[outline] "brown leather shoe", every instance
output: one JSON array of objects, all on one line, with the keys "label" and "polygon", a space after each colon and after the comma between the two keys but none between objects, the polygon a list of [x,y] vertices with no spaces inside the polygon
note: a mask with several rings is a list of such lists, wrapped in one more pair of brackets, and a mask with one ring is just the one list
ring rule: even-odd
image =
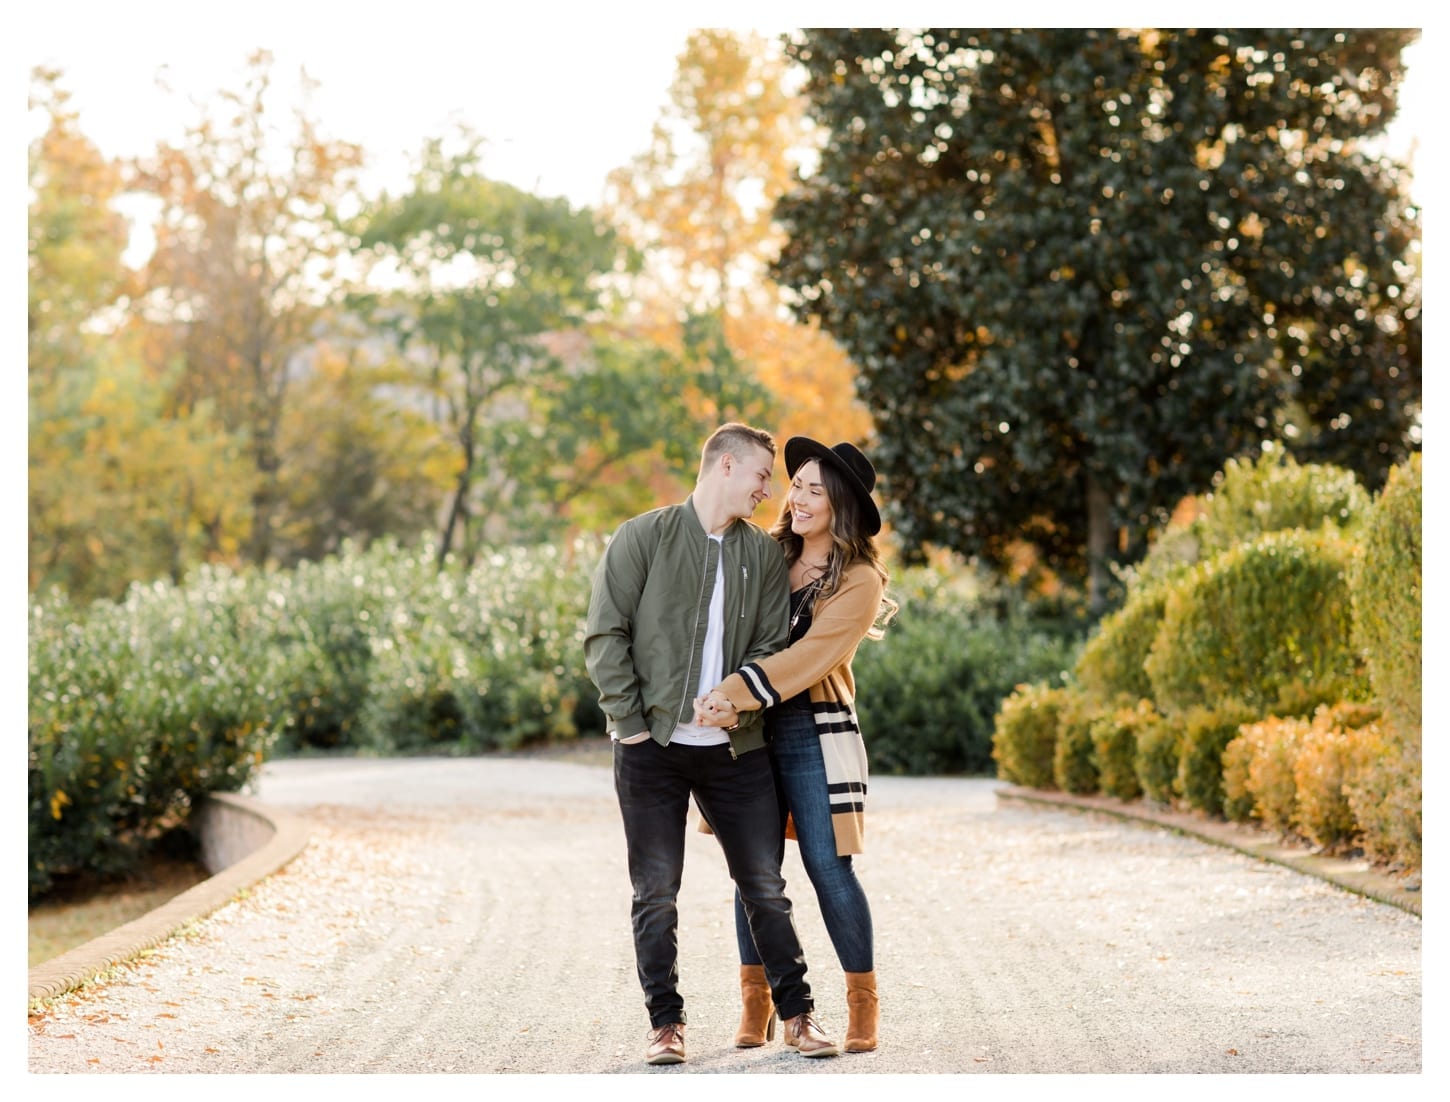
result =
[{"label": "brown leather shoe", "polygon": [[798,1050],[801,1055],[808,1057],[822,1057],[839,1055],[840,1051],[838,1045],[827,1037],[810,1013],[803,1013],[783,1022],[783,1028],[785,1044]]},{"label": "brown leather shoe", "polygon": [[670,1023],[651,1030],[649,1046],[647,1052],[647,1063],[654,1065],[675,1064],[684,1062],[685,1058],[683,1035],[684,1025],[680,1023]]}]

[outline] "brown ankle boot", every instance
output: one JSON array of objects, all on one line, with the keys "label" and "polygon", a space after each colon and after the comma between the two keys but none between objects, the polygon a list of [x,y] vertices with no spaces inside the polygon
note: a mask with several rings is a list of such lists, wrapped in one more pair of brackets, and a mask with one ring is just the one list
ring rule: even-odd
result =
[{"label": "brown ankle boot", "polygon": [[773,1038],[776,1014],[770,990],[762,965],[740,965],[740,982],[743,1008],[740,1025],[734,1040],[736,1047],[760,1047]]},{"label": "brown ankle boot", "polygon": [[847,992],[848,1022],[844,1047],[846,1052],[862,1052],[876,1050],[878,1041],[879,1012],[874,971],[861,973],[845,973]]}]

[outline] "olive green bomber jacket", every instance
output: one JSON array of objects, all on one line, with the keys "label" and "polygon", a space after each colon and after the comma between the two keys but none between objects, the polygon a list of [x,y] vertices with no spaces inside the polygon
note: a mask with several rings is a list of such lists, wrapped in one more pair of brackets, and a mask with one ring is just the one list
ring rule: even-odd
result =
[{"label": "olive green bomber jacket", "polygon": [[[716,579],[710,540],[695,511],[690,497],[684,503],[653,510],[625,521],[611,539],[595,571],[584,640],[586,666],[613,734],[623,739],[647,730],[660,745],[667,745],[677,723],[693,721],[693,701],[697,693],[709,604]],[[753,523],[741,519],[725,530],[719,548],[724,557],[724,673],[784,649],[788,638],[789,576],[779,542]],[[739,728],[730,733],[732,754],[740,754],[765,745],[760,712],[742,714]]]}]

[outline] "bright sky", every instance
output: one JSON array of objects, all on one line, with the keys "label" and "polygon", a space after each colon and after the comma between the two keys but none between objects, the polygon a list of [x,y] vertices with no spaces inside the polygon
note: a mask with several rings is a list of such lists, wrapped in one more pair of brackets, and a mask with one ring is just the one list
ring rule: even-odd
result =
[{"label": "bright sky", "polygon": [[[273,78],[290,93],[302,68],[317,82],[312,112],[331,137],[360,143],[385,181],[396,185],[423,142],[464,121],[487,140],[485,173],[540,194],[565,195],[578,206],[599,202],[605,174],[645,147],[689,28],[686,23],[621,21],[619,9],[606,9],[611,21],[546,16],[570,5],[518,5],[533,15],[529,23],[467,14],[469,5],[407,0],[381,5],[264,2],[229,8],[227,22],[196,22],[209,5],[151,0],[137,4],[80,4],[87,16],[78,20],[76,4],[36,5],[25,50],[27,66],[50,62],[61,69],[84,132],[110,156],[149,152],[160,138],[178,137],[198,113],[185,99],[210,100],[219,89],[240,89],[248,53],[262,47],[274,54]],[[181,95],[170,95],[156,85],[160,75]]]},{"label": "bright sky", "polygon": [[[19,61],[61,67],[84,131],[109,156],[148,153],[161,138],[177,137],[196,114],[184,97],[207,101],[220,89],[239,89],[246,57],[256,47],[275,54],[274,79],[291,89],[301,67],[318,83],[313,110],[331,136],[360,143],[370,156],[378,181],[399,182],[422,141],[463,120],[488,140],[486,174],[540,194],[565,196],[578,206],[598,203],[606,174],[644,148],[667,93],[678,55],[692,26],[752,26],[772,34],[790,25],[810,25],[813,6],[743,0],[727,5],[679,5],[680,19],[643,18],[617,6],[550,1],[521,3],[484,17],[468,4],[428,0],[341,3],[265,0],[225,8],[228,19],[202,19],[212,5],[172,0],[136,0],[129,4],[75,0],[31,6]],[[1402,158],[1429,109],[1428,75],[1418,61],[1422,43],[1405,54],[1409,69],[1390,149]],[[169,95],[156,86],[162,75],[180,95]]]}]

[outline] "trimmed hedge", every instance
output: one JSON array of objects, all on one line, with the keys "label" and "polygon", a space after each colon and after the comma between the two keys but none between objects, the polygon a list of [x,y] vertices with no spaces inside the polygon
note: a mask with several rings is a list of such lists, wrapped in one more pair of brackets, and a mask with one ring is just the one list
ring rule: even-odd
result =
[{"label": "trimmed hedge", "polygon": [[1099,772],[1093,735],[1093,725],[1099,714],[1090,698],[1071,690],[1066,706],[1059,712],[1059,725],[1053,759],[1053,776],[1056,786],[1063,791],[1078,795],[1091,795],[1099,791]]},{"label": "trimmed hedge", "polygon": [[1355,562],[1351,580],[1354,642],[1366,658],[1375,694],[1397,726],[1405,730],[1421,727],[1422,669],[1422,526],[1421,457],[1417,452],[1406,462],[1392,469],[1364,525],[1362,551]]},{"label": "trimmed hedge", "polygon": [[1222,816],[1224,804],[1224,752],[1242,725],[1257,719],[1256,709],[1236,701],[1228,701],[1214,708],[1194,707],[1177,719],[1182,729],[1176,788],[1187,805],[1213,816]]},{"label": "trimmed hedge", "polygon": [[1137,766],[1140,738],[1146,729],[1163,721],[1149,700],[1141,699],[1134,703],[1124,704],[1096,717],[1092,725],[1092,736],[1101,789],[1104,793],[1126,801],[1136,800],[1143,795],[1143,787],[1138,775]]},{"label": "trimmed hedge", "polygon": [[1164,617],[1168,589],[1160,584],[1137,589],[1130,593],[1123,607],[1103,618],[1094,633],[1085,644],[1074,668],[1074,677],[1082,687],[1106,700],[1125,695],[1133,699],[1152,699],[1153,686],[1144,666]]},{"label": "trimmed hedge", "polygon": [[1011,783],[1027,787],[1050,789],[1054,787],[1054,762],[1059,728],[1064,711],[1073,706],[1073,691],[1063,687],[1056,688],[1041,684],[1022,684],[1002,701],[995,719],[992,756],[997,764],[999,776]]},{"label": "trimmed hedge", "polygon": [[196,800],[212,791],[236,791],[246,783],[270,746],[281,706],[274,687],[272,655],[259,642],[248,582],[224,570],[207,569],[185,591],[165,584],[133,588],[123,603],[78,610],[56,594],[32,604],[29,646],[29,892],[36,898],[61,879],[85,873],[111,875],[128,872],[166,832],[182,823]]},{"label": "trimmed hedge", "polygon": [[1234,698],[1266,712],[1286,686],[1307,682],[1327,682],[1337,687],[1339,696],[1363,695],[1366,683],[1350,639],[1351,613],[1346,571],[1353,548],[1335,535],[1291,531],[1271,533],[1198,565],[1169,587],[1163,621],[1145,664],[1157,706],[1172,716]]}]

